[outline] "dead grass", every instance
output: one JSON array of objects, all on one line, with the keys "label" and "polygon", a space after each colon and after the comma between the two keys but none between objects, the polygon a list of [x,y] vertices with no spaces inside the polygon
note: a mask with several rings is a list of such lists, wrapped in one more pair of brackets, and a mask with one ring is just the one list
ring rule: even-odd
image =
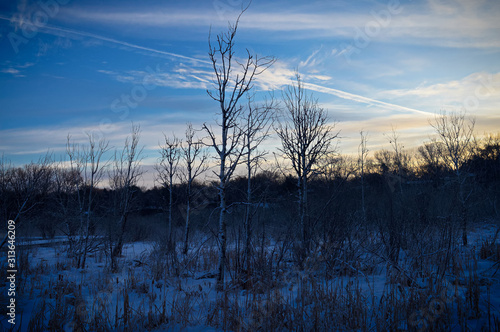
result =
[{"label": "dead grass", "polygon": [[[217,260],[216,245],[206,245],[185,255],[174,253],[169,254],[156,249],[138,258],[139,262],[125,263],[121,273],[113,274],[102,271],[96,274],[74,274],[61,257],[51,266],[44,259],[28,267],[30,274],[22,291],[28,296],[40,295],[29,322],[29,330],[118,331],[133,331],[195,326],[209,326],[216,329],[231,331],[326,331],[334,330],[379,331],[433,331],[454,329],[496,331],[500,326],[500,312],[492,303],[492,287],[498,287],[498,280],[482,275],[478,263],[497,259],[498,245],[484,240],[478,249],[458,247],[448,235],[447,247],[436,246],[432,241],[447,237],[434,231],[425,231],[425,237],[403,250],[398,264],[391,262],[382,255],[377,237],[354,239],[349,246],[343,247],[341,243],[322,243],[301,262],[294,260],[293,248],[268,238],[268,248],[256,248],[252,271],[230,271],[226,291],[216,295],[213,279],[194,279],[213,270]],[[44,271],[59,271],[54,276],[44,276]],[[237,260],[236,252],[230,251],[230,259]],[[229,266],[237,267],[233,261]]]}]

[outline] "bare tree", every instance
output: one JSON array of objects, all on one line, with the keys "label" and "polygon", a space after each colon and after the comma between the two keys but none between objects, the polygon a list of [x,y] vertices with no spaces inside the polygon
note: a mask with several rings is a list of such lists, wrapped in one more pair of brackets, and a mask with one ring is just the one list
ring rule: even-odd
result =
[{"label": "bare tree", "polygon": [[262,105],[255,105],[252,98],[249,97],[245,122],[243,132],[244,158],[244,162],[246,166],[247,176],[247,184],[246,207],[244,223],[245,233],[244,255],[245,269],[249,273],[250,269],[252,226],[252,218],[256,210],[253,203],[253,196],[252,179],[255,175],[258,168],[261,162],[267,153],[266,151],[259,151],[258,148],[265,139],[269,137],[272,119],[272,112],[275,108],[274,102],[274,98],[269,99]]},{"label": "bare tree", "polygon": [[438,175],[444,168],[445,161],[443,160],[444,156],[443,149],[443,144],[432,138],[430,142],[426,142],[418,148],[418,152],[420,156],[423,163],[421,166],[425,172],[432,176],[435,179],[437,179]]},{"label": "bare tree", "polygon": [[409,155],[405,153],[403,144],[400,143],[399,134],[393,126],[390,134],[385,134],[392,148],[392,151],[387,150],[377,151],[374,156],[379,162],[385,183],[383,192],[384,210],[387,211],[387,215],[379,221],[380,232],[380,236],[386,248],[386,253],[391,263],[397,264],[402,243],[403,235],[405,231],[404,216],[405,205],[403,203],[403,179],[406,177],[409,166]]},{"label": "bare tree", "polygon": [[[2,158],[0,166],[0,171],[2,196],[10,192],[14,202],[14,214],[9,216],[18,226],[21,221],[20,217],[41,204],[43,199],[48,192],[52,181],[53,169],[51,165],[52,161],[51,155],[48,153],[36,163],[32,162],[21,167],[16,168]],[[6,235],[0,245],[0,249],[7,242],[8,236]]]},{"label": "bare tree", "polygon": [[164,135],[165,144],[159,148],[161,156],[158,163],[155,167],[157,172],[158,177],[157,181],[159,181],[163,187],[167,188],[169,193],[168,206],[168,235],[167,241],[168,249],[172,250],[173,215],[172,217],[173,205],[174,177],[175,178],[177,174],[177,169],[181,155],[181,141],[175,137],[170,138]]},{"label": "bare tree", "polygon": [[398,179],[399,190],[402,195],[403,193],[403,186],[402,188],[403,178],[408,168],[409,157],[404,151],[404,147],[401,143],[399,139],[399,134],[393,126],[390,133],[386,135],[389,142],[393,149],[392,160],[394,166],[395,166]]},{"label": "bare tree", "polygon": [[443,158],[445,159],[447,168],[448,167],[458,176],[462,170],[461,168],[471,155],[472,149],[472,145],[474,138],[474,133],[475,119],[467,116],[466,112],[451,112],[447,113],[444,111],[435,116],[434,120],[430,123],[438,135],[438,140],[443,144],[444,150]]},{"label": "bare tree", "polygon": [[321,174],[324,179],[327,183],[331,183],[337,180],[344,182],[348,180],[352,176],[356,174],[357,168],[357,161],[352,157],[347,155],[343,155],[339,153],[333,152],[321,159],[321,163],[315,173],[316,174]]},{"label": "bare tree", "polygon": [[59,219],[61,228],[60,229],[70,240],[70,247],[72,243],[71,240],[75,238],[77,231],[77,221],[80,217],[80,211],[79,202],[80,194],[79,190],[84,187],[83,182],[83,176],[77,169],[69,167],[62,161],[55,166],[54,185],[54,197],[56,205],[59,208],[55,212],[57,218]]},{"label": "bare tree", "polygon": [[72,137],[68,136],[67,143],[67,153],[69,160],[69,174],[74,175],[79,175],[83,178],[81,182],[77,180],[73,182],[75,187],[78,212],[77,217],[78,222],[77,231],[75,235],[68,232],[71,249],[71,254],[75,257],[77,268],[85,268],[87,255],[91,251],[96,249],[100,237],[93,235],[97,222],[97,218],[94,214],[96,206],[96,189],[101,182],[105,171],[109,161],[104,159],[105,154],[109,149],[109,142],[103,138],[98,139],[95,134],[87,133],[88,145],[79,146],[79,144],[70,142]]},{"label": "bare tree", "polygon": [[220,201],[220,212],[218,232],[219,250],[219,255],[217,285],[217,290],[223,290],[226,254],[226,216],[227,212],[226,199],[226,191],[227,185],[239,162],[243,152],[242,145],[242,138],[244,134],[238,121],[244,109],[239,102],[244,95],[252,89],[254,79],[275,62],[274,58],[268,57],[260,58],[247,50],[245,59],[239,61],[235,56],[235,38],[239,20],[244,11],[239,16],[234,25],[230,24],[227,32],[218,34],[214,45],[209,36],[209,57],[214,73],[214,78],[212,84],[213,90],[207,90],[208,95],[219,104],[220,121],[216,124],[221,128],[218,136],[213,129],[205,124],[203,127],[208,134],[210,140],[208,144],[215,149],[219,170],[217,175],[219,184],[218,189]]},{"label": "bare tree", "polygon": [[456,199],[461,209],[462,229],[462,237],[463,245],[467,245],[467,205],[471,192],[466,186],[466,182],[469,176],[468,172],[464,168],[465,163],[468,161],[472,154],[473,148],[475,119],[467,116],[466,111],[446,113],[444,110],[433,119],[435,120],[430,122],[438,136],[438,141],[442,143],[443,149],[443,156],[446,167],[454,173],[455,177],[455,186],[454,191],[456,195]]},{"label": "bare tree", "polygon": [[181,173],[181,179],[186,185],[186,193],[187,197],[186,202],[185,220],[184,239],[183,253],[187,255],[190,229],[190,218],[192,210],[192,202],[197,193],[197,192],[193,190],[193,184],[197,177],[208,169],[208,164],[206,163],[208,156],[204,147],[203,143],[195,138],[195,131],[193,128],[191,123],[188,123],[185,135],[186,139],[185,144],[181,146],[183,163],[185,167],[185,171]]},{"label": "bare tree", "polygon": [[286,88],[283,94],[283,101],[285,108],[283,116],[275,128],[277,134],[281,140],[282,146],[279,150],[285,159],[290,161],[297,178],[299,213],[299,222],[302,229],[302,248],[305,254],[309,247],[310,239],[307,205],[307,186],[309,179],[316,173],[321,160],[333,152],[332,144],[339,134],[335,129],[335,125],[328,125],[329,120],[326,111],[318,105],[318,101],[306,93],[299,74],[296,74],[296,81]]},{"label": "bare tree", "polygon": [[[112,271],[116,271],[118,267],[117,264],[117,257],[121,256],[128,216],[132,208],[133,199],[135,194],[138,189],[137,184],[143,172],[140,165],[142,149],[138,146],[140,137],[140,126],[133,125],[131,131],[131,135],[125,139],[124,148],[120,151],[115,151],[113,164],[109,176],[110,187],[113,192],[113,222],[109,223],[108,235],[109,239],[109,247],[111,259],[111,267]],[[116,237],[112,236],[116,233]]]},{"label": "bare tree", "polygon": [[362,208],[363,220],[366,221],[365,195],[365,189],[364,180],[365,170],[367,159],[368,153],[369,151],[367,147],[367,133],[360,131],[360,144],[358,147],[358,165],[360,173],[361,187],[361,204]]}]

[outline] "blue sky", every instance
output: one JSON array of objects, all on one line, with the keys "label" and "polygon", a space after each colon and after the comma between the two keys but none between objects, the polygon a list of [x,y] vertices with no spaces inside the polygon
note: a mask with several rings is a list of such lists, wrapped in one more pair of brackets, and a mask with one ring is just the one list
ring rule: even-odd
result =
[{"label": "blue sky", "polygon": [[[141,125],[147,165],[155,162],[157,145],[164,133],[183,136],[187,120],[199,127],[205,122],[212,123],[218,106],[205,94],[212,74],[207,54],[209,29],[214,34],[225,30],[229,21],[233,21],[245,3],[239,0],[194,1],[93,1],[43,0],[0,3],[0,153],[16,164],[28,162],[49,150],[56,155],[63,155],[66,136],[70,133],[75,140],[84,140],[84,132],[93,131],[103,135],[117,148],[129,131],[132,122]],[[370,151],[389,146],[384,134],[396,127],[402,142],[409,147],[418,145],[433,134],[428,122],[439,110],[465,110],[476,118],[478,133],[497,131],[500,127],[500,1],[440,0],[419,1],[401,0],[377,1],[273,1],[253,0],[247,12],[242,16],[236,40],[239,52],[247,48],[254,54],[275,56],[278,60],[272,68],[259,77],[255,89],[261,95],[270,90],[278,91],[289,82],[297,67],[307,85],[341,130],[340,150],[346,153],[355,152],[360,130],[368,131]],[[276,141],[266,143],[271,150]]]}]

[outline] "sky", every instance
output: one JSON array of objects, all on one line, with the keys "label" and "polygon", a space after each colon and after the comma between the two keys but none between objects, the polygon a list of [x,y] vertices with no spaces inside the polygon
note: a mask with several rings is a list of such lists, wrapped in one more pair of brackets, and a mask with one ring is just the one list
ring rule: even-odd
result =
[{"label": "sky", "polygon": [[[16,165],[35,161],[49,151],[58,158],[63,158],[68,134],[75,142],[84,142],[86,133],[92,132],[109,140],[112,147],[120,148],[133,123],[140,125],[145,167],[151,167],[158,159],[158,145],[165,135],[183,137],[187,122],[200,129],[203,123],[215,124],[217,105],[207,94],[213,74],[208,57],[208,38],[226,30],[228,26],[249,3],[241,0],[180,1],[74,0],[3,1],[0,5],[0,154]],[[285,1],[253,0],[241,18],[236,38],[237,56],[245,57],[245,49],[260,56],[274,56],[278,61],[257,79],[254,89],[259,99],[271,92],[278,100],[283,89],[299,71],[305,86],[328,112],[330,119],[340,131],[339,152],[356,153],[361,129],[368,134],[368,148],[372,151],[390,147],[387,137],[394,127],[406,148],[415,147],[432,137],[433,130],[429,123],[439,111],[465,111],[476,119],[476,133],[499,132],[500,123],[500,1],[441,0]],[[266,149],[272,152],[279,143],[275,136],[266,143]]]}]

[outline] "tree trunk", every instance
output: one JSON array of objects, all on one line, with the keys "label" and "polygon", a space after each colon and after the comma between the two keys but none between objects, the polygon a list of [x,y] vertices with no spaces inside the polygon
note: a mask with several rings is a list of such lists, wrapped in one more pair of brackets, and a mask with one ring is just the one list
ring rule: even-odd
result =
[{"label": "tree trunk", "polygon": [[388,229],[389,233],[389,245],[388,252],[389,260],[394,264],[398,264],[398,262],[401,240],[400,242],[401,234],[401,229],[398,229],[398,226],[396,222],[396,218],[394,214],[394,193],[389,189],[388,197],[389,205],[389,225]]},{"label": "tree trunk", "polygon": [[90,208],[89,211],[87,211],[88,214],[86,220],[86,227],[84,243],[82,250],[83,250],[83,256],[80,268],[84,268],[86,263],[86,259],[88,247],[88,242],[90,230]]},{"label": "tree trunk", "polygon": [[305,174],[302,179],[303,183],[302,184],[302,205],[301,203],[302,208],[301,215],[303,231],[304,245],[304,250],[307,255],[310,248],[310,234],[311,234],[308,223],[307,212],[307,180],[305,176]]},{"label": "tree trunk", "polygon": [[245,218],[245,249],[244,253],[245,257],[245,268],[248,274],[250,272],[250,260],[251,252],[250,254],[251,236],[251,224],[252,202],[251,177],[251,164],[250,147],[248,147],[247,170],[247,204]]},{"label": "tree trunk", "polygon": [[463,246],[467,246],[468,242],[467,229],[467,209],[464,202],[462,202],[461,214],[462,224],[462,236]]},{"label": "tree trunk", "polygon": [[223,110],[222,135],[222,144],[220,154],[220,171],[219,175],[220,183],[219,187],[220,205],[220,212],[218,236],[219,248],[218,274],[216,286],[217,291],[224,291],[224,282],[226,250],[226,196],[226,172],[227,144],[228,131],[226,114]]},{"label": "tree trunk", "polygon": [[362,214],[363,222],[367,223],[366,222],[366,215],[365,200],[365,196],[364,177],[364,161],[362,161],[361,170],[361,198],[362,210]]},{"label": "tree trunk", "polygon": [[112,254],[113,257],[118,257],[122,255],[123,245],[123,239],[125,231],[127,219],[127,215],[123,215],[120,221],[120,232],[119,234],[117,243],[113,249]]},{"label": "tree trunk", "polygon": [[216,288],[217,288],[217,291],[224,291],[224,277],[225,269],[226,247],[226,211],[225,186],[222,182],[219,189],[220,201],[220,214],[218,235],[219,249],[218,272]]},{"label": "tree trunk", "polygon": [[306,157],[306,153],[305,148],[302,148],[301,159],[300,157],[301,163],[301,176],[299,176],[300,186],[301,190],[300,201],[301,199],[300,206],[300,216],[301,220],[303,244],[304,258],[306,257],[310,248],[309,247],[310,240],[309,237],[309,232],[307,218],[307,180]]},{"label": "tree trunk", "polygon": [[172,248],[172,218],[173,198],[173,182],[172,184],[173,179],[173,175],[174,174],[170,173],[169,195],[169,199],[168,220],[168,234],[167,245],[169,252]]},{"label": "tree trunk", "polygon": [[191,202],[190,195],[190,191],[188,188],[188,195],[186,211],[186,218],[184,234],[184,240],[183,253],[186,254],[188,253],[188,242],[190,226],[190,200]]}]

